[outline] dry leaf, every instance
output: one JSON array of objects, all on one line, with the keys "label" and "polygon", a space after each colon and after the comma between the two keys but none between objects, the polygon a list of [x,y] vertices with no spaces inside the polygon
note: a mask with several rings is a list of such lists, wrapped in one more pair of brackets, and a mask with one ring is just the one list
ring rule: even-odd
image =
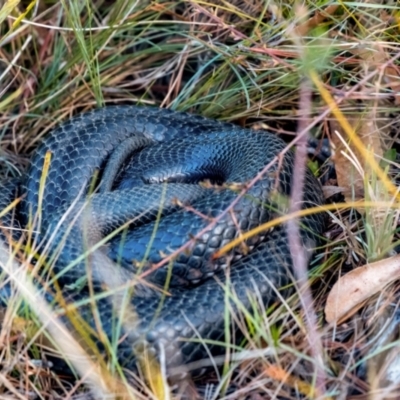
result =
[{"label": "dry leaf", "polygon": [[355,313],[363,304],[367,299],[384,288],[387,285],[400,277],[400,254],[396,256],[357,268],[343,276],[336,282],[328,296],[325,308],[325,314],[326,320],[330,323],[335,322],[340,323]]},{"label": "dry leaf", "polygon": [[[343,188],[343,193],[347,201],[358,200],[362,199],[364,196],[365,161],[356,147],[348,143],[347,135],[344,132],[338,120],[334,120],[330,122],[332,142],[335,148],[335,153],[334,160],[338,183],[338,186]],[[383,155],[384,150],[381,141],[381,135],[380,130],[376,123],[377,117],[374,111],[376,107],[371,107],[371,111],[366,115],[361,113],[349,115],[347,119],[354,130],[361,139],[365,147],[373,150],[375,158],[379,160]]]},{"label": "dry leaf", "polygon": [[[390,387],[395,387],[400,389],[400,357],[399,346],[394,344],[398,341],[400,330],[398,316],[398,310],[395,310],[391,294],[387,298],[385,295],[383,300],[375,310],[369,319],[368,324],[371,329],[367,331],[367,335],[366,340],[368,341],[367,380],[373,393],[378,393]],[[391,395],[394,391],[390,391]]]},{"label": "dry leaf", "polygon": [[295,31],[298,36],[303,36],[309,33],[309,31],[317,27],[330,17],[336,12],[340,5],[331,5],[320,11],[316,11],[314,15],[306,21],[300,25],[296,27]]},{"label": "dry leaf", "polygon": [[[288,372],[282,368],[276,365],[269,365],[264,369],[264,373],[271,378],[289,386],[295,389],[306,396],[311,399],[321,397],[314,385],[312,385],[304,381],[299,378],[292,375]],[[327,397],[326,400],[332,399],[331,397]]]},{"label": "dry leaf", "polygon": [[344,189],[339,186],[331,186],[325,185],[321,188],[323,189],[324,198],[327,199],[337,194],[342,192],[343,190]]},{"label": "dry leaf", "polygon": [[388,83],[389,87],[393,90],[395,98],[395,105],[400,105],[400,71],[398,67],[398,66],[393,65],[391,66],[386,68],[384,75],[384,80]]}]

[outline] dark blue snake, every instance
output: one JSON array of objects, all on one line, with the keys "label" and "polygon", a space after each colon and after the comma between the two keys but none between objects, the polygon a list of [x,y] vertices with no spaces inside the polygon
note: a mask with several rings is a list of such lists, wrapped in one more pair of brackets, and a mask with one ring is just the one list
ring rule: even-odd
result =
[{"label": "dark blue snake", "polygon": [[[3,217],[3,236],[7,237],[4,227],[33,225],[40,254],[47,254],[46,264],[57,277],[67,299],[74,301],[90,297],[85,285],[78,289],[71,289],[70,284],[88,275],[97,292],[108,288],[115,289],[147,271],[147,281],[132,287],[129,303],[135,314],[134,322],[117,310],[123,296],[97,296],[95,302],[97,309],[96,319],[92,302],[82,302],[78,310],[81,317],[96,331],[100,327],[114,343],[117,321],[121,322],[116,353],[121,364],[128,369],[136,368],[141,344],[157,357],[162,353],[168,370],[224,353],[228,332],[237,344],[244,337],[238,326],[242,320],[238,315],[244,310],[251,311],[255,304],[262,302],[267,307],[278,300],[278,289],[284,296],[289,293],[292,280],[292,263],[285,225],[257,234],[218,260],[213,257],[217,250],[234,239],[283,213],[297,172],[293,171],[294,153],[288,150],[238,200],[238,195],[285,147],[285,142],[269,132],[251,130],[193,115],[154,108],[133,106],[113,106],[81,114],[62,124],[47,136],[32,157],[31,165],[18,188],[12,183],[5,183],[0,198],[0,211],[19,194],[23,196],[17,210]],[[321,213],[301,218],[301,233],[304,244],[316,243],[324,228],[324,218]],[[307,168],[302,208],[323,204],[322,187]],[[149,269],[173,253],[171,261],[149,273]],[[46,153],[52,155],[47,173],[43,173]],[[98,249],[79,259],[90,247],[96,245]],[[233,203],[234,207],[222,217],[217,217]],[[191,245],[181,252],[175,253],[189,241]],[[104,347],[93,333],[100,350]]]}]

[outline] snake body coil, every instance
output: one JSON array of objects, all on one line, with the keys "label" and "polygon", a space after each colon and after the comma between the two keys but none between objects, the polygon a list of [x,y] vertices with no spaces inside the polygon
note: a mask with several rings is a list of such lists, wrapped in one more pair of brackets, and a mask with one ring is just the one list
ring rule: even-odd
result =
[{"label": "snake body coil", "polygon": [[[47,253],[60,282],[71,283],[91,271],[95,287],[109,285],[114,289],[135,275],[147,271],[192,239],[192,245],[175,255],[170,263],[148,274],[148,280],[159,287],[166,287],[167,295],[151,290],[133,289],[130,303],[136,315],[136,321],[130,321],[117,309],[114,296],[97,298],[96,304],[103,331],[116,343],[119,360],[124,367],[133,368],[137,365],[137,343],[145,343],[148,350],[158,355],[162,350],[169,369],[225,352],[226,312],[230,311],[230,327],[237,342],[243,337],[237,329],[239,309],[251,309],[256,299],[267,306],[278,299],[277,290],[291,282],[292,264],[285,225],[256,235],[221,259],[213,260],[212,255],[229,241],[279,215],[279,199],[290,195],[293,172],[293,153],[289,151],[277,162],[270,162],[285,148],[285,142],[268,132],[248,130],[197,116],[153,108],[132,106],[115,106],[84,113],[62,124],[47,137],[35,153],[20,190],[25,195],[15,216],[21,225],[37,220],[36,230],[41,231],[35,239]],[[307,169],[302,208],[323,204],[323,197],[319,183]],[[318,214],[302,218],[302,240],[316,242],[324,227],[324,217]],[[93,302],[83,303],[78,312],[95,331],[100,328],[93,315]],[[13,191],[6,185],[0,197],[0,210],[13,200]],[[49,151],[51,160],[42,195],[40,189],[45,156]],[[270,163],[270,168],[238,199],[238,193]],[[90,296],[85,290],[69,293],[65,287],[66,294],[73,300],[80,300]],[[85,258],[78,259],[87,249],[103,240],[103,244]],[[114,337],[118,318],[122,327],[118,338]],[[12,224],[8,214],[3,220],[3,225]],[[203,180],[210,180],[212,185],[198,185]],[[233,203],[231,210],[217,217]]]}]

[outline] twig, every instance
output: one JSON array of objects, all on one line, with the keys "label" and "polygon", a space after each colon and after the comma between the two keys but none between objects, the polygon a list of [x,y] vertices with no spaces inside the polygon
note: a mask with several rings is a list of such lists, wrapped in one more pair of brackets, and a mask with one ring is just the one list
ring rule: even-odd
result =
[{"label": "twig", "polygon": [[[291,218],[287,224],[289,245],[292,257],[294,274],[299,288],[299,296],[305,315],[306,323],[308,330],[307,336],[311,353],[316,362],[316,386],[319,393],[322,394],[326,392],[325,382],[326,380],[323,363],[323,356],[321,338],[318,332],[318,328],[316,316],[313,304],[313,300],[308,281],[308,259],[300,233],[298,218]],[[296,171],[296,177],[292,181],[291,195],[290,200],[289,213],[294,213],[300,211],[303,198],[306,162],[307,158],[307,144],[308,146],[307,134],[300,134],[306,130],[309,123],[308,119],[311,113],[312,105],[311,99],[312,95],[311,81],[305,77],[300,88],[300,95],[299,102],[303,117],[299,122],[298,129],[300,137],[297,146],[293,170]]]}]

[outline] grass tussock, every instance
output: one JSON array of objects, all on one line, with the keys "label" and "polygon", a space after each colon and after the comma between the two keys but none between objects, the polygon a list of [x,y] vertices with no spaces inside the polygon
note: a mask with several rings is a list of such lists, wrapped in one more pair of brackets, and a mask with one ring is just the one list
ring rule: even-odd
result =
[{"label": "grass tussock", "polygon": [[[80,2],[76,0],[19,2],[7,0],[0,10],[0,169],[3,178],[19,177],[26,169],[30,156],[42,138],[60,122],[79,112],[103,105],[140,103],[196,113],[250,127],[267,129],[300,146],[307,146],[304,133],[317,138],[328,138],[335,149],[336,172],[355,170],[362,177],[360,186],[349,184],[346,202],[338,195],[332,199],[337,203],[326,208],[330,219],[325,244],[313,262],[308,276],[312,292],[302,291],[283,301],[281,306],[265,310],[255,294],[253,312],[231,317],[239,319],[246,341],[216,361],[221,368],[195,383],[177,389],[168,385],[160,367],[150,359],[145,365],[149,373],[133,386],[120,370],[113,354],[113,343],[103,342],[109,349],[110,365],[95,364],[86,352],[76,354],[80,361],[71,364],[77,375],[73,378],[54,368],[42,358],[42,351],[54,347],[66,352],[78,349],[85,340],[68,335],[53,317],[54,313],[37,299],[34,285],[23,271],[32,269],[33,255],[13,248],[1,249],[3,270],[18,274],[19,289],[40,311],[37,317],[27,310],[22,319],[18,297],[5,311],[0,338],[1,381],[0,397],[13,399],[160,398],[205,398],[210,399],[291,398],[397,398],[400,394],[400,379],[384,373],[395,365],[399,344],[397,303],[399,298],[398,283],[391,284],[384,292],[374,295],[359,312],[343,325],[327,325],[324,320],[324,304],[330,289],[340,275],[367,262],[386,257],[395,249],[399,239],[397,224],[398,191],[386,173],[396,171],[398,163],[388,150],[398,146],[398,126],[396,117],[399,101],[400,9],[396,1],[375,2],[289,1],[236,0],[192,1],[143,1],[127,0]],[[371,141],[354,139],[355,126],[347,121],[355,117],[378,123],[368,134],[379,138],[380,157],[370,156]],[[337,184],[335,175],[328,174],[333,161],[308,163],[328,189]],[[337,161],[341,141],[335,139],[334,130],[343,133],[345,143],[356,142],[345,161]],[[300,259],[297,278],[305,281]],[[289,205],[292,215],[299,211]]]}]

